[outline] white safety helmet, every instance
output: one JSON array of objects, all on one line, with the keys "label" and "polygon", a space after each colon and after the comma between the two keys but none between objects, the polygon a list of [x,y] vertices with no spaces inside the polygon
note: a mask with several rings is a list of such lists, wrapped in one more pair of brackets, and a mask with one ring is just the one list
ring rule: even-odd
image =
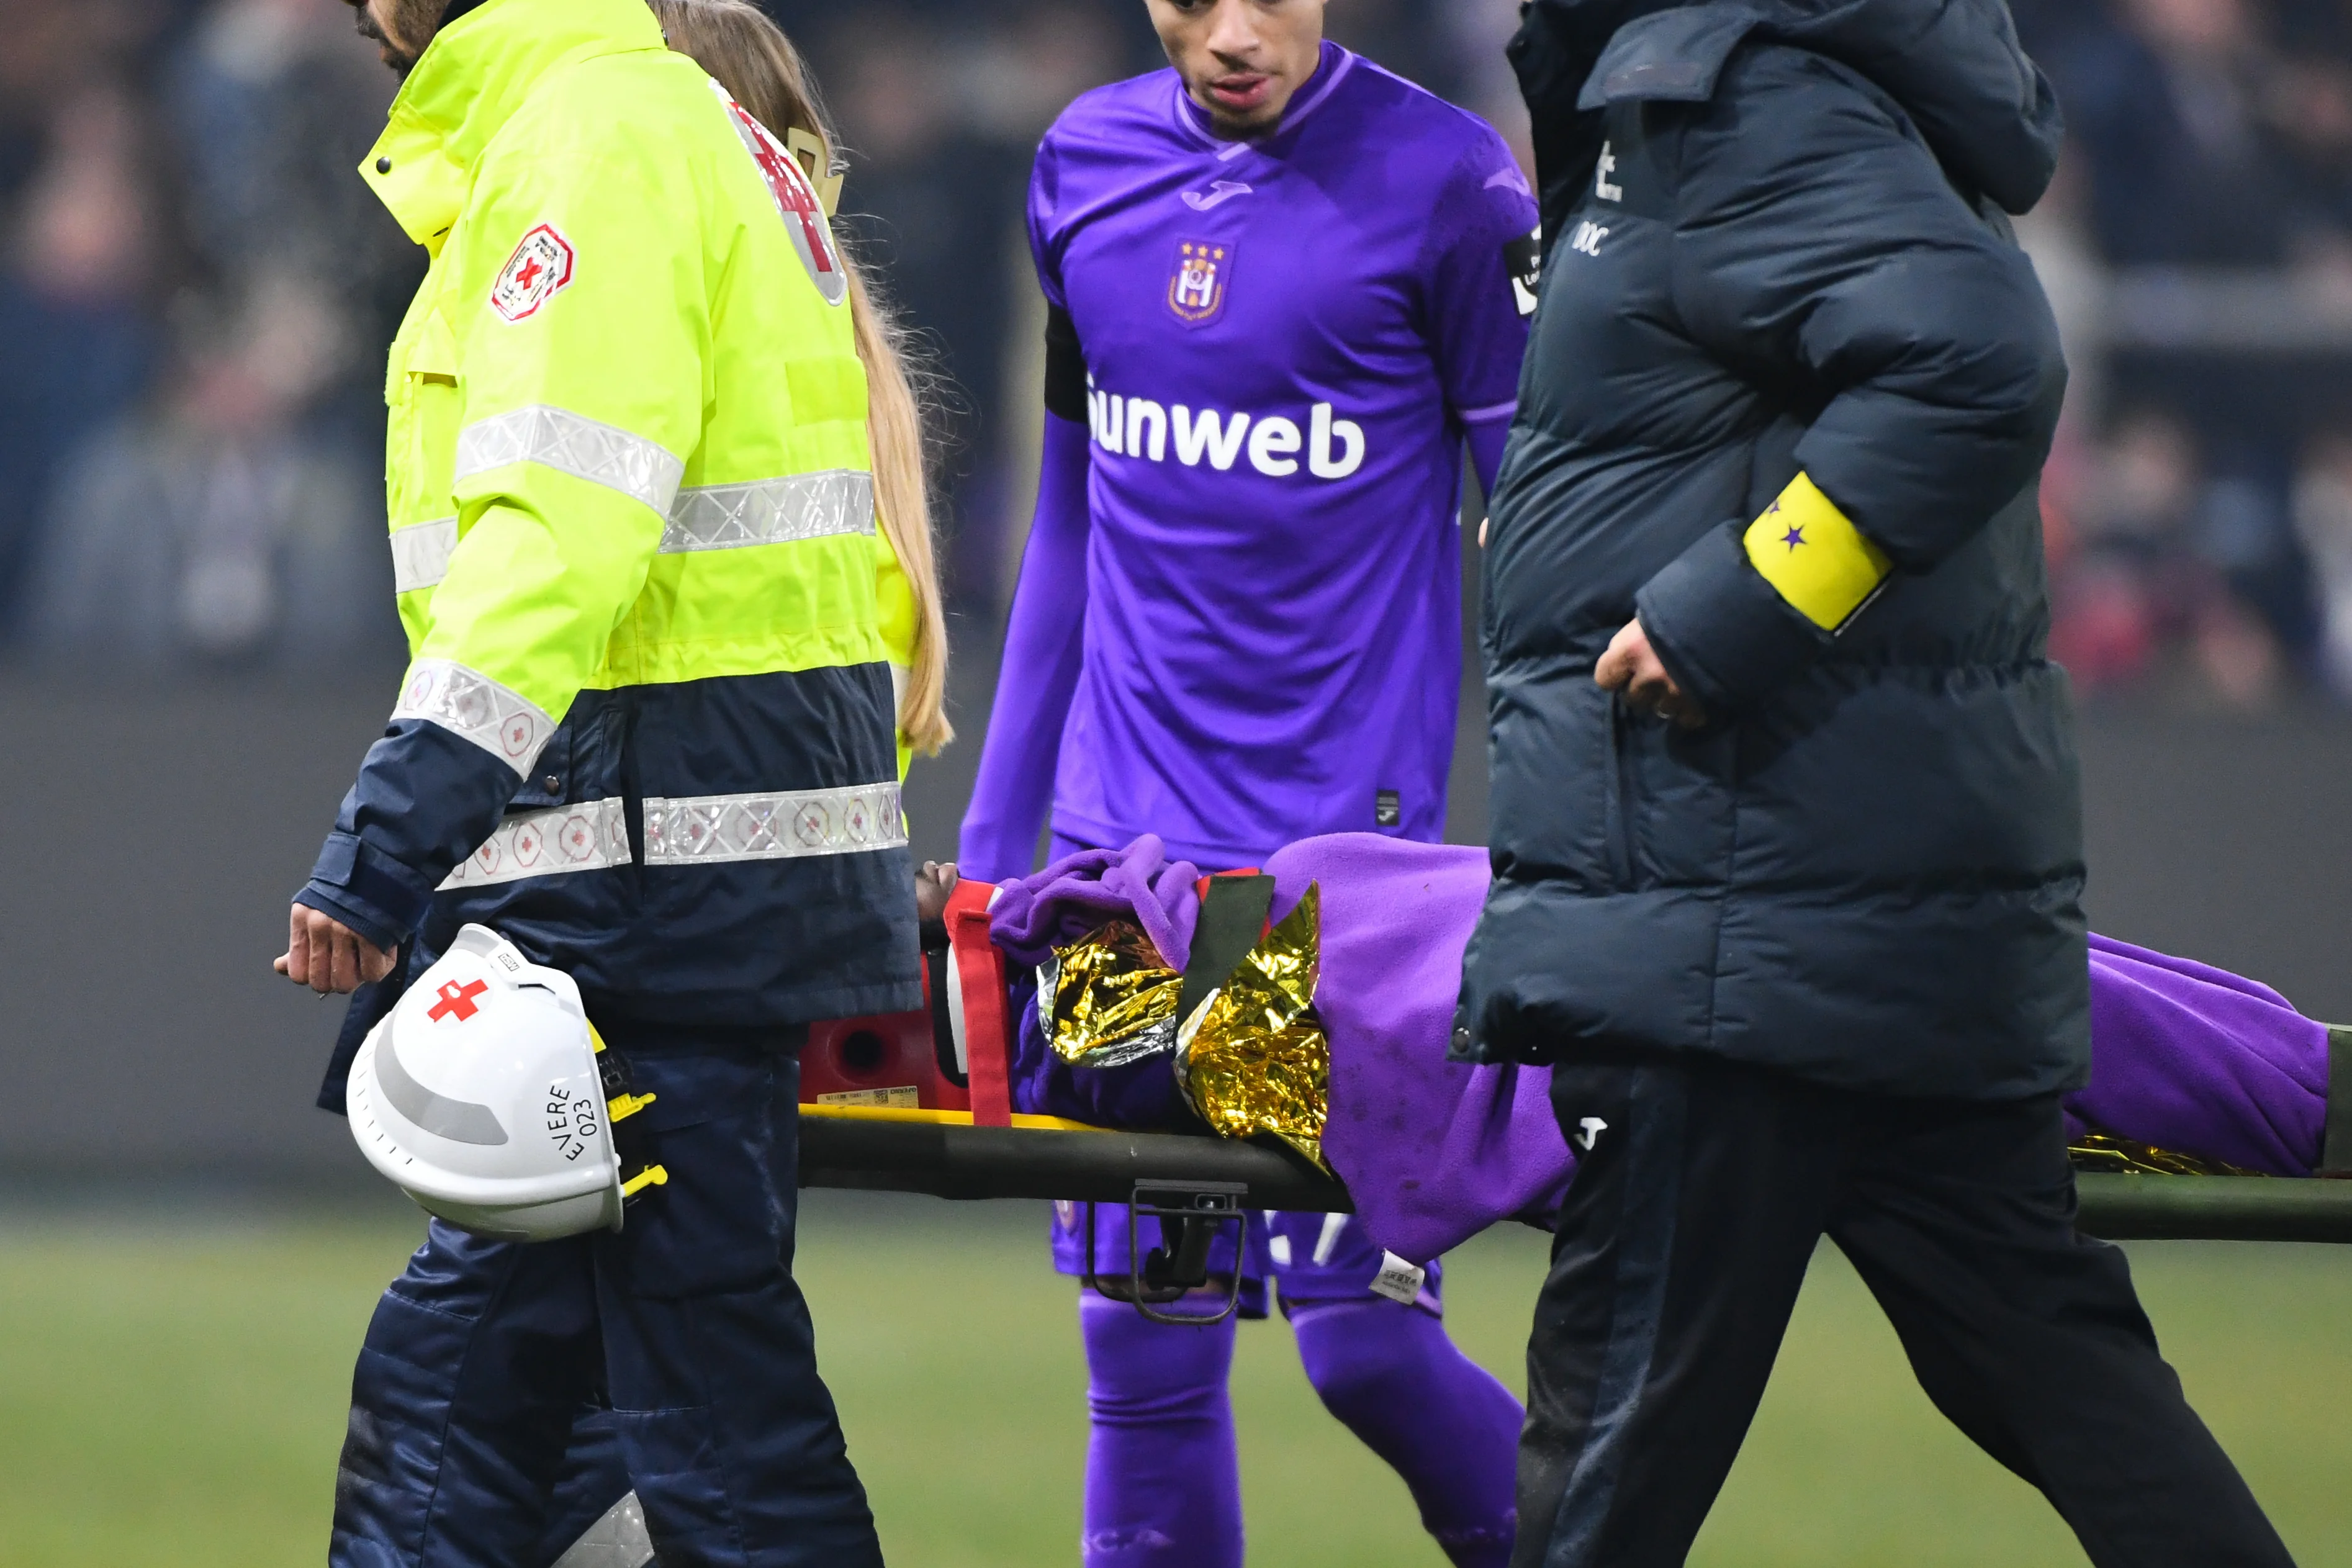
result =
[{"label": "white safety helmet", "polygon": [[667,1174],[652,1166],[625,1182],[611,1124],[649,1103],[652,1096],[607,1098],[597,1058],[600,1050],[573,980],[559,971],[532,964],[496,931],[469,923],[366,1037],[353,1062],[346,1093],[351,1131],[367,1160],[425,1209],[461,1229],[499,1240],[544,1241],[622,1225],[625,1196]]}]

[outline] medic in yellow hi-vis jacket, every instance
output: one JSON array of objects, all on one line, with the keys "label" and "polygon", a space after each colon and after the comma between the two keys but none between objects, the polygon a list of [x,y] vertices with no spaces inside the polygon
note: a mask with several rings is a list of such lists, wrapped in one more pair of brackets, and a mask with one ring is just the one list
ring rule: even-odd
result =
[{"label": "medic in yellow hi-vis jacket", "polygon": [[692,63],[668,54],[643,5],[495,0],[456,21],[416,68],[363,172],[435,262],[390,355],[388,479],[397,582],[415,659],[393,716],[301,900],[383,947],[422,927],[428,948],[468,919],[494,927],[578,981],[593,1007],[674,1022],[756,1025],[851,1015],[903,1001],[913,976],[887,663],[877,609],[866,380],[854,351],[845,271],[809,181]]},{"label": "medic in yellow hi-vis jacket", "polygon": [[[362,171],[434,263],[390,353],[388,486],[398,591],[414,657],[384,737],[372,749],[295,912],[329,921],[417,970],[470,921],[577,982],[590,1017],[654,1102],[633,1120],[670,1176],[613,1232],[525,1247],[439,1225],[377,1310],[356,1375],[331,1560],[351,1564],[519,1563],[555,1521],[565,1446],[579,1412],[609,1399],[629,1472],[665,1563],[878,1563],[871,1521],[815,1364],[805,1306],[790,1276],[797,1025],[919,1005],[916,921],[899,793],[889,619],[905,621],[894,562],[877,538],[866,378],[855,351],[845,270],[814,187],[785,150],[664,38],[643,0],[476,0],[425,47]],[[451,1005],[435,1026],[465,1029],[470,1009]]]}]

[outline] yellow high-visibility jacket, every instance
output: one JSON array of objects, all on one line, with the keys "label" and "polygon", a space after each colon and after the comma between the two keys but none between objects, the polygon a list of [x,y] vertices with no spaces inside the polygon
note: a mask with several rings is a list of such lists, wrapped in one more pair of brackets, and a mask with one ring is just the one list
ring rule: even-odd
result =
[{"label": "yellow high-visibility jacket", "polygon": [[883,632],[906,588],[876,528],[865,375],[856,354],[844,263],[801,166],[689,59],[668,50],[644,0],[491,0],[444,28],[412,72],[361,172],[433,262],[389,355],[387,489],[397,589],[413,658],[386,736],[372,751],[301,899],[383,943],[417,934],[430,954],[467,920],[488,923],[580,982],[593,1007],[691,1025],[759,1026],[916,1005],[918,957],[890,667],[911,657]]}]

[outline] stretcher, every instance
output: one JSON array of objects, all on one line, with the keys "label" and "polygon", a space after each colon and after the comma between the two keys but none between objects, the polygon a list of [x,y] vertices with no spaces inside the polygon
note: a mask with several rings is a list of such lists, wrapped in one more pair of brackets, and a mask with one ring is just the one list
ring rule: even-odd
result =
[{"label": "stretcher", "polygon": [[[1117,1131],[1045,1118],[1023,1117],[1008,1127],[975,1126],[967,1112],[911,1116],[803,1105],[799,1167],[803,1186],[924,1194],[950,1201],[1013,1198],[1124,1202],[1138,1184],[1240,1184],[1246,1207],[1313,1212],[1353,1212],[1345,1186],[1286,1149],[1193,1135]],[[2082,1231],[2105,1238],[2352,1243],[2352,1182],[2279,1177],[2179,1176],[2084,1173],[2076,1176]]]},{"label": "stretcher", "polygon": [[[1016,1026],[1008,994],[1006,959],[988,939],[988,884],[966,881],[956,886],[942,920],[926,926],[924,1011],[815,1025],[803,1059],[800,1173],[803,1186],[925,1194],[946,1200],[1038,1199],[1149,1204],[1160,1209],[1194,1206],[1205,1223],[1245,1208],[1352,1213],[1354,1205],[1343,1183],[1286,1145],[1195,1134],[1121,1131],[1013,1111],[1008,1070]],[[2077,1174],[2081,1230],[2108,1239],[2190,1239],[2352,1243],[2352,1181],[2210,1175],[2084,1173]],[[1152,1294],[1143,1257],[1118,1294]]]}]

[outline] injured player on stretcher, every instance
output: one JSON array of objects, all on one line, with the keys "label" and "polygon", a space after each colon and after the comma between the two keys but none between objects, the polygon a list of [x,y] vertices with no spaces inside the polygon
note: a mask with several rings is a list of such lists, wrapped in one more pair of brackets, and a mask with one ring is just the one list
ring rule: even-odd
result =
[{"label": "injured player on stretcher", "polygon": [[[1446,1056],[1465,950],[1488,887],[1486,851],[1349,833],[1307,839],[1274,855],[1262,877],[1204,878],[1147,835],[1122,849],[1076,853],[991,895],[990,938],[1005,957],[1016,1039],[1010,1058],[1013,1110],[1135,1131],[1186,1131],[1282,1140],[1344,1181],[1370,1239],[1404,1260],[1423,1264],[1503,1218],[1541,1219],[1556,1207],[1576,1164],[1570,1141],[1606,1136],[1605,1126],[1563,1136],[1549,1102],[1547,1068],[1450,1063]],[[2332,1094],[2352,1097],[2330,1059],[2352,1061],[2352,1032],[2307,1018],[2260,982],[2094,934],[2089,940],[2093,1073],[2064,1100],[2076,1165],[2100,1171],[2306,1176],[2352,1163],[2352,1148],[2331,1147]],[[1213,947],[1210,975],[1192,961]]]}]

